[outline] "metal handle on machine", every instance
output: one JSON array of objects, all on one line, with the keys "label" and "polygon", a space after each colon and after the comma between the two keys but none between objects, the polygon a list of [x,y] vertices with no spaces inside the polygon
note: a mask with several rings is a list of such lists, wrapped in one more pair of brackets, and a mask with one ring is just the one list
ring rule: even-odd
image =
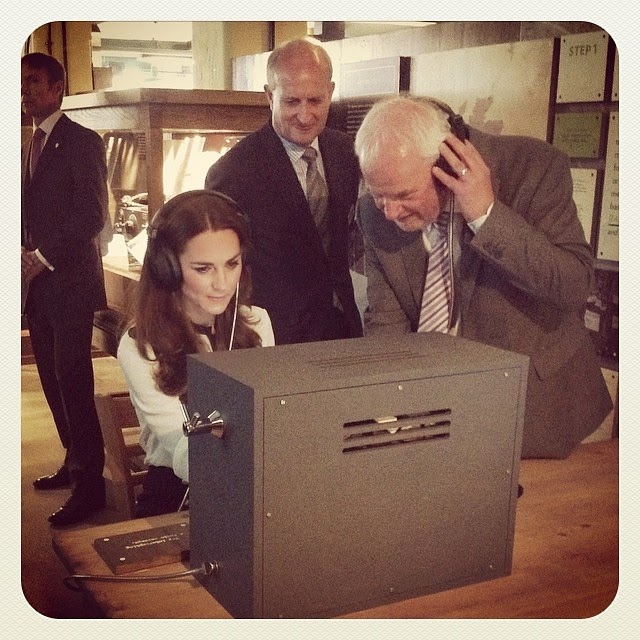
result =
[{"label": "metal handle on machine", "polygon": [[207,416],[207,420],[203,419],[197,411],[190,418],[185,404],[181,403],[182,412],[185,419],[183,423],[183,433],[188,437],[204,433],[210,433],[215,436],[222,439],[224,435],[224,422],[218,410],[215,410]]}]

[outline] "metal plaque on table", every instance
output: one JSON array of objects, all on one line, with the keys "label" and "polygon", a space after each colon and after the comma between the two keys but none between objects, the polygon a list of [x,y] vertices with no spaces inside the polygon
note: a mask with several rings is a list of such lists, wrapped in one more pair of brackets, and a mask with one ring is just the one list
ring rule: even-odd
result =
[{"label": "metal plaque on table", "polygon": [[184,519],[180,522],[164,526],[121,534],[98,538],[94,540],[93,545],[97,552],[114,574],[118,575],[152,567],[187,561],[189,557],[189,514],[185,513]]}]

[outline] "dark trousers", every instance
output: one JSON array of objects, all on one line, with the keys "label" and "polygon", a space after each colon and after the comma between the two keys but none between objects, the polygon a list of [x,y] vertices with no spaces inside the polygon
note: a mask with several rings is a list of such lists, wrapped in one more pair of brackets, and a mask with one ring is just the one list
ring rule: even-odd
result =
[{"label": "dark trousers", "polygon": [[134,518],[148,517],[178,511],[187,490],[187,485],[178,477],[174,473],[170,467],[150,465],[143,482],[142,492],[137,501]]},{"label": "dark trousers", "polygon": [[94,378],[91,351],[93,311],[74,311],[63,317],[59,313],[29,313],[27,317],[31,342],[42,387],[53,417],[62,445],[66,449],[65,464],[74,480],[86,478],[90,481],[102,475],[104,464],[104,446],[94,401]]},{"label": "dark trousers", "polygon": [[345,317],[344,312],[334,306],[328,316],[325,329],[326,331],[326,336],[324,339],[328,340],[349,338],[351,335]]}]

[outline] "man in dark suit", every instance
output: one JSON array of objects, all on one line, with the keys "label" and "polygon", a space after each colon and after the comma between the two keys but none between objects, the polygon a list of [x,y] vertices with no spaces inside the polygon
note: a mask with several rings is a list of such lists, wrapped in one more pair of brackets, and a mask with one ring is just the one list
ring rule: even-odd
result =
[{"label": "man in dark suit", "polygon": [[[375,104],[357,134],[355,148],[369,193],[359,200],[357,214],[364,235],[369,306],[365,314],[365,334],[432,330],[434,317],[440,313],[443,321],[438,330],[528,355],[530,360],[522,456],[564,458],[603,422],[612,405],[591,340],[584,326],[583,315],[593,276],[593,258],[572,201],[572,181],[567,157],[545,142],[523,137],[489,135],[467,127],[445,106],[427,100],[398,97]],[[440,271],[443,280],[428,275]],[[458,131],[458,137],[450,132],[451,123]],[[449,230],[439,231],[442,220]],[[446,244],[449,253],[438,253]]]},{"label": "man in dark suit", "polygon": [[100,136],[70,120],[60,109],[64,90],[64,69],[54,57],[34,52],[23,57],[21,63],[21,99],[23,112],[33,120],[34,132],[31,142],[22,150],[22,280],[28,287],[25,310],[33,350],[41,383],[63,446],[66,450],[64,463],[55,473],[34,480],[35,489],[44,490],[72,486],[71,496],[49,519],[54,527],[66,526],[80,521],[105,505],[105,488],[102,474],[104,462],[103,442],[94,402],[94,382],[91,355],[91,345],[94,310],[106,307],[105,289],[97,238],[103,226],[107,197],[105,152]]},{"label": "man in dark suit", "polygon": [[[322,47],[305,40],[295,40],[276,48],[269,56],[265,89],[271,109],[271,122],[241,141],[211,167],[205,181],[205,188],[224,192],[237,202],[250,221],[253,249],[251,260],[255,304],[264,307],[270,315],[277,344],[325,340],[362,336],[362,325],[355,301],[348,260],[350,213],[357,197],[359,173],[351,139],[346,135],[325,127],[333,89],[331,60]],[[317,155],[315,163],[320,175],[315,174],[311,159],[304,160],[309,153]],[[318,216],[316,204],[322,202]]]}]

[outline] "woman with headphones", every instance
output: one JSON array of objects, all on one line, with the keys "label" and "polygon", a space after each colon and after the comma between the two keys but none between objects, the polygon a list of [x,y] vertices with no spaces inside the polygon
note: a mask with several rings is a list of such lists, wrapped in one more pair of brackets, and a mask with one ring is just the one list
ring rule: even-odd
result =
[{"label": "woman with headphones", "polygon": [[187,354],[200,352],[270,346],[275,343],[269,316],[263,308],[250,306],[251,283],[246,261],[249,238],[248,224],[234,201],[219,192],[200,190],[182,193],[168,201],[157,213],[148,229],[148,243],[131,319],[120,341],[117,356],[130,390],[130,396],[141,426],[141,442],[149,470],[137,503],[135,517],[145,517],[178,510],[184,497],[188,478],[188,446],[182,427],[184,420],[182,405],[187,388]]}]

